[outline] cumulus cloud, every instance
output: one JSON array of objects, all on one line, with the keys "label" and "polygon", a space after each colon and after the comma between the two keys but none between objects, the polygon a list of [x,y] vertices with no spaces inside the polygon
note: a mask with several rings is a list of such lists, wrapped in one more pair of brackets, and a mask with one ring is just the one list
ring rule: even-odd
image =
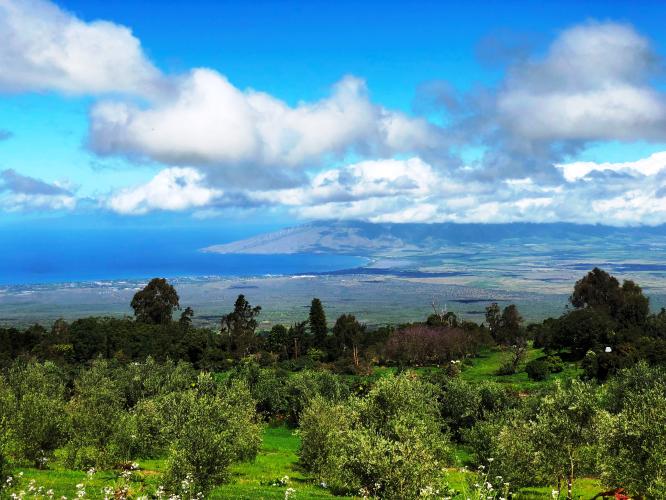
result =
[{"label": "cumulus cloud", "polygon": [[186,164],[220,168],[212,173],[230,183],[236,180],[258,182],[257,171],[314,167],[326,161],[353,153],[370,156],[391,154],[438,147],[441,138],[437,128],[422,119],[415,119],[371,103],[365,83],[358,78],[346,77],[335,85],[330,96],[313,103],[301,103],[293,107],[266,93],[235,88],[223,75],[211,70],[197,69],[179,80],[175,95],[148,108],[141,108],[126,102],[110,101],[99,103],[91,112],[90,144],[93,150],[101,155],[122,154],[143,156],[168,164]]},{"label": "cumulus cloud", "polygon": [[[102,205],[122,214],[140,214],[155,210],[192,210],[203,218],[227,208],[244,208],[262,205],[284,207],[303,218],[352,218],[378,222],[449,221],[460,222],[561,221],[621,224],[666,224],[666,151],[629,163],[576,162],[576,155],[591,143],[645,141],[666,142],[666,93],[664,89],[664,61],[646,38],[628,24],[589,22],[562,31],[544,51],[530,53],[524,40],[510,39],[500,51],[515,56],[499,58],[495,41],[479,51],[506,64],[504,75],[495,86],[462,93],[446,82],[431,82],[420,87],[414,108],[430,120],[391,110],[372,100],[363,79],[348,75],[333,86],[329,95],[313,102],[290,104],[262,91],[238,88],[219,72],[201,67],[176,76],[163,75],[146,56],[139,41],[128,28],[106,21],[85,21],[45,0],[0,0],[0,92],[48,91],[103,96],[91,106],[88,145],[100,157],[130,157],[166,166],[147,183],[114,192]],[[48,183],[7,170],[0,173],[0,207],[7,210],[74,208],[77,200],[67,187]],[[472,149],[479,158],[465,162],[454,153]],[[430,117],[436,113],[444,117],[436,126]],[[0,141],[11,135],[0,130]]]},{"label": "cumulus cloud", "polygon": [[71,210],[75,208],[76,202],[75,196],[66,188],[57,184],[50,184],[38,179],[20,174],[12,169],[0,171],[0,208],[5,211],[16,212],[46,210]]},{"label": "cumulus cloud", "polygon": [[106,21],[85,22],[48,1],[36,0],[0,0],[0,68],[0,90],[15,92],[30,91],[56,91],[71,94],[127,93],[143,95],[154,91],[160,77],[159,72],[145,56],[139,41],[128,28]]},{"label": "cumulus cloud", "polygon": [[491,182],[509,178],[531,177],[539,182],[554,184],[561,181],[562,172],[555,165],[570,161],[589,144],[613,140],[627,142],[639,140],[657,142],[666,141],[666,94],[662,91],[664,61],[654,50],[649,41],[630,26],[611,22],[590,22],[566,29],[552,42],[545,52],[521,56],[506,68],[505,75],[496,86],[454,96],[447,95],[447,103],[443,103],[451,124],[446,130],[464,147],[471,145],[484,152],[479,160],[456,172],[462,176]]},{"label": "cumulus cloud", "polygon": [[[259,202],[289,207],[293,214],[304,219],[358,219],[373,222],[463,222],[475,223],[524,222],[567,222],[617,225],[666,224],[666,169],[658,160],[666,158],[666,153],[658,153],[644,160],[626,163],[585,163],[583,169],[576,163],[558,165],[566,174],[559,184],[540,184],[531,178],[509,179],[494,183],[477,180],[462,183],[420,159],[368,161],[322,172],[313,177],[307,187],[251,193],[251,197]],[[617,172],[631,172],[624,176]]]},{"label": "cumulus cloud", "polygon": [[567,140],[584,141],[618,139],[629,140],[652,138],[666,139],[666,101],[663,94],[651,87],[651,79],[660,71],[660,64],[648,41],[629,26],[615,23],[589,23],[566,30],[554,41],[543,59],[530,60],[510,68],[508,76],[497,97],[497,109],[501,125],[509,127],[515,135],[525,140]]},{"label": "cumulus cloud", "polygon": [[145,184],[123,190],[113,195],[108,201],[108,207],[114,211],[123,214],[142,214],[154,210],[179,211],[208,205],[223,194],[221,190],[210,188],[205,185],[203,174],[195,169],[173,167],[159,172],[155,177]]}]

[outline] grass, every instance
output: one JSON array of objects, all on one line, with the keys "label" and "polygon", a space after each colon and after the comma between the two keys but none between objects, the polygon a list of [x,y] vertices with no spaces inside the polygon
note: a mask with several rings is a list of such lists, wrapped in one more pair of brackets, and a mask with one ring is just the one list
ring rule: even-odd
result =
[{"label": "grass", "polygon": [[565,363],[565,368],[562,372],[550,375],[546,381],[540,382],[530,380],[524,370],[525,364],[544,355],[543,349],[529,348],[526,356],[517,373],[510,375],[498,375],[498,370],[510,357],[510,353],[495,348],[485,350],[472,360],[472,365],[464,368],[461,375],[463,379],[473,383],[488,380],[504,384],[519,392],[529,392],[551,384],[556,380],[565,380],[575,378],[581,374],[581,370],[576,363]]},{"label": "grass", "polygon": [[[208,498],[215,499],[284,499],[287,486],[296,489],[295,498],[329,498],[333,496],[327,490],[318,486],[305,474],[299,469],[297,452],[300,445],[300,439],[294,431],[285,427],[268,427],[264,433],[262,448],[258,456],[254,462],[236,465],[232,469],[232,478],[230,483],[219,487],[212,491]],[[285,476],[289,476],[289,485],[284,487],[270,486],[270,483]]]},{"label": "grass", "polygon": [[[255,461],[232,466],[230,483],[215,488],[206,497],[212,499],[254,499],[284,499],[286,490],[289,486],[297,491],[291,498],[296,500],[326,498],[334,497],[329,491],[317,485],[314,480],[299,468],[297,452],[300,444],[300,439],[297,433],[285,427],[267,427],[264,432],[262,448]],[[29,481],[34,479],[38,486],[43,486],[45,490],[54,489],[54,499],[65,495],[70,499],[75,498],[77,484],[86,483],[87,498],[97,499],[102,497],[102,488],[114,483],[117,477],[117,473],[104,471],[98,472],[91,478],[87,478],[86,472],[56,469],[42,470],[25,468],[19,470],[24,473],[22,488],[26,488]],[[164,470],[165,460],[139,460],[141,471],[135,475],[132,485],[132,494],[137,495],[154,490],[159,483],[159,473]],[[597,479],[583,478],[576,481],[574,498],[591,498],[603,488]],[[447,479],[452,487],[458,491],[465,491],[471,473],[457,469],[449,469],[447,473]],[[523,488],[515,499],[520,500],[544,499],[551,498],[551,487],[532,488]],[[271,483],[285,476],[289,476],[289,484],[285,486],[272,486]],[[465,459],[462,449],[460,459]]]}]

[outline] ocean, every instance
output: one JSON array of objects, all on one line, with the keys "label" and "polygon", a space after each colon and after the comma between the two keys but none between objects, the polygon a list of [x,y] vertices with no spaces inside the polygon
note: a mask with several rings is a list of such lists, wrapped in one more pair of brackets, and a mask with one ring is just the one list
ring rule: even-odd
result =
[{"label": "ocean", "polygon": [[367,262],[363,258],[340,255],[314,254],[263,255],[201,253],[202,248],[234,239],[234,235],[219,235],[207,230],[179,228],[173,229],[136,229],[128,228],[73,231],[43,228],[38,229],[8,230],[0,231],[0,285],[40,284],[105,280],[141,279],[159,276],[169,278],[207,276],[237,277],[318,273],[358,267]]}]

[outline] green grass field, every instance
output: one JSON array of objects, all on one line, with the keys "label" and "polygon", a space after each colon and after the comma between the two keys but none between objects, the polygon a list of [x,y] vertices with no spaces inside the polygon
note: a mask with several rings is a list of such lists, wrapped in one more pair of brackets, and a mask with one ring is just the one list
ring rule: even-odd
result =
[{"label": "green grass field", "polygon": [[565,368],[561,373],[551,374],[547,380],[542,382],[531,381],[524,370],[525,364],[544,355],[543,349],[529,348],[525,359],[520,365],[517,373],[512,375],[497,375],[499,368],[510,358],[510,354],[495,348],[482,351],[477,357],[472,359],[472,365],[464,368],[460,377],[471,382],[480,382],[486,380],[505,384],[515,390],[523,392],[528,392],[539,389],[558,380],[564,380],[574,378],[580,375],[582,371],[576,363],[565,363]]}]

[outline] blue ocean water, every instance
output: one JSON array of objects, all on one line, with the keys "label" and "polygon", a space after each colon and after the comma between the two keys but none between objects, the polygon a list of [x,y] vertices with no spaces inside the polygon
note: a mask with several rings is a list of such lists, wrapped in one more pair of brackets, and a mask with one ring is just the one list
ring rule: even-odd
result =
[{"label": "blue ocean water", "polygon": [[325,272],[356,267],[364,263],[365,259],[349,256],[314,254],[274,255],[229,255],[200,252],[202,248],[234,239],[233,237],[216,235],[209,230],[160,228],[156,229],[87,229],[83,231],[64,231],[60,228],[42,229],[0,230],[0,284],[26,284],[150,278],[157,276],[165,277],[202,276],[242,276],[287,275]]}]

